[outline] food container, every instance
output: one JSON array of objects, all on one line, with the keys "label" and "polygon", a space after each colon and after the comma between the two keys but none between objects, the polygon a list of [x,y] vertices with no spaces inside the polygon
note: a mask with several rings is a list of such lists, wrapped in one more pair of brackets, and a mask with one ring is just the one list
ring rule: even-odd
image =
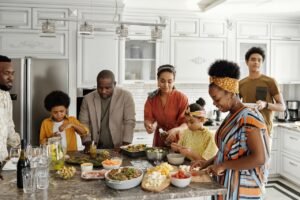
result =
[{"label": "food container", "polygon": [[159,161],[164,159],[167,153],[167,151],[163,149],[159,148],[148,148],[146,151],[146,155],[148,160],[157,160]]},{"label": "food container", "polygon": [[179,165],[183,163],[185,158],[185,156],[181,154],[177,153],[171,153],[167,155],[168,162],[171,164],[175,165]]},{"label": "food container", "polygon": [[146,155],[146,151],[145,153],[147,147],[146,144],[138,144],[134,145],[130,145],[124,146],[119,147],[121,148],[121,152],[125,155],[129,157],[135,158],[140,157],[144,157]]},{"label": "food container", "polygon": [[[110,178],[109,173],[111,173],[112,170],[107,171],[105,174],[106,183],[108,187],[119,190],[124,190],[132,188],[137,186],[141,183],[143,176],[143,171],[140,169],[132,167],[122,167],[116,170],[120,171],[124,168],[128,168],[136,170],[136,173],[137,171],[139,175],[140,174],[138,177],[127,180],[115,180]],[[112,169],[115,170],[117,169]]]},{"label": "food container", "polygon": [[92,171],[93,169],[93,163],[82,163],[81,166],[81,172],[83,172]]},{"label": "food container", "polygon": [[100,179],[104,179],[105,173],[108,171],[104,169],[101,170],[94,170],[90,171],[82,172],[81,177],[82,179],[89,180]]},{"label": "food container", "polygon": [[[191,180],[191,175],[188,173],[186,173],[182,171],[180,171],[172,173],[170,177],[171,179],[171,184],[177,187],[183,188],[184,187],[188,186],[190,184]],[[183,174],[183,176],[179,175],[178,177],[178,174]]]},{"label": "food container", "polygon": [[120,168],[120,167],[122,163],[122,159],[120,158],[114,157],[116,158],[109,159],[105,159],[107,160],[102,161],[102,164],[103,168],[107,170],[116,169]]}]

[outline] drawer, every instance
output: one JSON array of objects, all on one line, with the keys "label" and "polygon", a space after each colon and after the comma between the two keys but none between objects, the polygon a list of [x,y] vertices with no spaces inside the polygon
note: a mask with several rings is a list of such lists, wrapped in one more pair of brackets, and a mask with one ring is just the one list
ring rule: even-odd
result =
[{"label": "drawer", "polygon": [[299,155],[300,153],[300,134],[296,132],[292,131],[288,130],[290,131],[285,131],[282,135],[282,143],[283,151],[288,151],[286,152],[293,153]]},{"label": "drawer", "polygon": [[184,18],[186,19],[172,19],[171,22],[171,36],[199,36],[199,19],[190,19]]},{"label": "drawer", "polygon": [[0,10],[0,28],[21,28],[30,29],[31,27],[31,8],[27,8],[11,7],[2,7],[1,5]]},{"label": "drawer", "polygon": [[293,158],[293,157],[283,153],[282,155],[281,153],[281,171],[280,173],[287,178],[298,184],[300,184],[300,160]]}]

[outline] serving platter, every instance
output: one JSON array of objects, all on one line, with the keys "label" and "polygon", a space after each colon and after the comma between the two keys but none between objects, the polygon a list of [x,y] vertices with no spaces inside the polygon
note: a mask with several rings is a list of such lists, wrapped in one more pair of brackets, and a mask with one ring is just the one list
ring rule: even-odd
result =
[{"label": "serving platter", "polygon": [[104,169],[100,170],[95,170],[83,172],[82,171],[81,178],[87,180],[91,180],[104,179],[105,177],[105,173],[108,171]]},{"label": "serving platter", "polygon": [[83,163],[93,163],[93,166],[96,167],[102,167],[102,161],[106,160],[106,159],[110,158],[110,155],[108,151],[103,150],[98,152],[96,158],[91,158],[90,155],[82,153],[83,152],[77,152],[73,153],[66,158],[65,161],[68,164],[76,165],[80,165]]},{"label": "serving platter", "polygon": [[130,157],[134,158],[141,157],[142,157],[146,156],[146,152],[147,146],[146,144],[134,144],[136,145],[131,145],[121,146],[120,148],[122,153],[127,156]]}]

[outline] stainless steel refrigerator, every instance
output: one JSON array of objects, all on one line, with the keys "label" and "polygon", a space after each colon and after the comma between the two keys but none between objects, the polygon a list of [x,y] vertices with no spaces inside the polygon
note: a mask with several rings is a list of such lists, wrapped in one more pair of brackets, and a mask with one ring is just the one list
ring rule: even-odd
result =
[{"label": "stainless steel refrigerator", "polygon": [[13,87],[10,92],[13,102],[13,117],[16,131],[20,133],[21,137],[26,139],[32,145],[39,145],[39,133],[42,120],[50,116],[49,112],[44,108],[44,99],[48,93],[54,90],[60,90],[68,93],[68,60],[62,59],[38,59],[27,57],[23,58],[17,59],[12,59],[15,72],[15,77]]}]

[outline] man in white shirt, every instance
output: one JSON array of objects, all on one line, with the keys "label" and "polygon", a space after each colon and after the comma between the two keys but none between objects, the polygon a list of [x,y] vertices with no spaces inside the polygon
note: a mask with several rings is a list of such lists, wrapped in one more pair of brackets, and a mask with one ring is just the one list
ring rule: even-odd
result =
[{"label": "man in white shirt", "polygon": [[14,127],[15,127],[12,116],[12,101],[10,97],[10,95],[8,91],[12,88],[14,77],[14,72],[13,67],[11,61],[8,57],[0,55],[0,162],[6,159],[8,155],[7,146],[17,147],[20,143],[20,137],[18,133],[16,133]]}]

